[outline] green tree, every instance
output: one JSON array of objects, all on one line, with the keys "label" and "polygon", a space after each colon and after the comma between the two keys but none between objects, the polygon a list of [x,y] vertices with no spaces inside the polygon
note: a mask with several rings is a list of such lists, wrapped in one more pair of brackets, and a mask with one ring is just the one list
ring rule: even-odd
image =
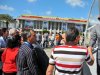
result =
[{"label": "green tree", "polygon": [[42,31],[44,35],[44,33],[49,33],[49,31],[48,30],[44,30]]},{"label": "green tree", "polygon": [[7,14],[0,14],[0,20],[2,20],[6,21],[6,26],[8,29],[8,24],[12,22],[15,22],[15,20],[13,19],[14,18]]}]

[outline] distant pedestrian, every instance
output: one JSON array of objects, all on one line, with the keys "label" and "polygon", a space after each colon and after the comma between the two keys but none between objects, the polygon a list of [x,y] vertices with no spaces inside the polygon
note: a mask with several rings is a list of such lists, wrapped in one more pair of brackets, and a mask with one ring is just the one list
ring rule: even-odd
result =
[{"label": "distant pedestrian", "polygon": [[36,39],[39,44],[41,44],[42,39],[42,35],[38,32],[36,35]]},{"label": "distant pedestrian", "polygon": [[60,43],[62,39],[62,37],[60,33],[56,33],[55,40],[56,38],[56,45],[61,45],[61,43]]},{"label": "distant pedestrian", "polygon": [[43,38],[43,47],[46,48],[48,47],[49,37],[48,33],[44,33]]},{"label": "distant pedestrian", "polygon": [[55,37],[55,35],[52,31],[51,35],[51,39],[50,37],[51,41],[51,47],[55,46],[54,45]]}]

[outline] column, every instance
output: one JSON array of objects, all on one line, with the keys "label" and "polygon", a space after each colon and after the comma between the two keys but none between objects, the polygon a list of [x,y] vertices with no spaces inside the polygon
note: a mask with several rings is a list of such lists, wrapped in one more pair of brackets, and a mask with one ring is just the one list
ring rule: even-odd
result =
[{"label": "column", "polygon": [[43,30],[44,28],[48,30],[48,21],[43,21]]},{"label": "column", "polygon": [[36,29],[34,28],[35,24],[34,20],[33,19],[33,30]]},{"label": "column", "polygon": [[61,34],[63,30],[62,31],[63,27],[63,22],[61,22]]},{"label": "column", "polygon": [[52,22],[50,20],[50,29],[52,32]]},{"label": "column", "polygon": [[60,22],[58,22],[58,32],[60,32]]},{"label": "column", "polygon": [[66,23],[66,30],[68,30],[68,23]]}]

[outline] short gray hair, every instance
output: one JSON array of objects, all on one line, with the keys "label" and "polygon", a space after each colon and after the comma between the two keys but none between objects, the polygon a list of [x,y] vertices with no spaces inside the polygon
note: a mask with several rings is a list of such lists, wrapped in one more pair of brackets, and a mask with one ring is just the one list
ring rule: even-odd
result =
[{"label": "short gray hair", "polygon": [[27,37],[28,39],[31,35],[31,33],[30,32],[26,32]]},{"label": "short gray hair", "polygon": [[9,35],[11,35],[15,34],[16,30],[17,29],[13,28],[9,30]]}]

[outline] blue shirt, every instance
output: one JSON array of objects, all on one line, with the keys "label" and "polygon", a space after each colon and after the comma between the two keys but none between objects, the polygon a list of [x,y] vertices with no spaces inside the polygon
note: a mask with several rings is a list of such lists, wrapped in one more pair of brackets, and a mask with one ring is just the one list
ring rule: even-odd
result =
[{"label": "blue shirt", "polygon": [[0,48],[6,48],[7,44],[3,37],[1,35],[0,37]]}]

